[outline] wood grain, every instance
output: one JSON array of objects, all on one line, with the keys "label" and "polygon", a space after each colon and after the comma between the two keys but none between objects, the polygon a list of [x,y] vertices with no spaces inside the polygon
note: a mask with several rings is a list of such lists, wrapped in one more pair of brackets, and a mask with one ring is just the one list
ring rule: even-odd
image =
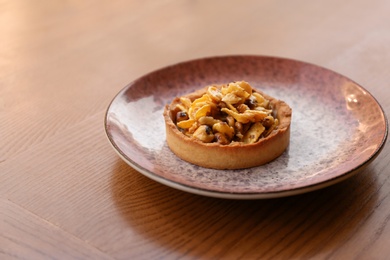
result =
[{"label": "wood grain", "polygon": [[297,59],[317,64],[346,75],[365,87],[381,104],[386,114],[390,114],[389,68],[390,64],[390,2],[381,0],[329,1],[193,1],[44,1],[0,0],[0,259],[386,259],[390,254],[390,182],[389,177],[390,149],[387,142],[382,152],[365,170],[350,179],[326,189],[287,198],[253,201],[224,200],[197,196],[169,188],[148,179],[124,163],[110,146],[104,132],[103,121],[106,108],[116,93],[129,82],[155,69],[185,60],[208,56],[235,54],[271,55]]},{"label": "wood grain", "polygon": [[42,220],[40,217],[34,215],[13,203],[2,199],[0,202],[0,221],[1,225],[0,242],[1,247],[0,252],[0,258],[5,259],[12,258],[16,259],[27,258],[31,259],[66,258],[73,258],[84,259],[88,258],[111,259],[111,257],[90,246],[87,242],[81,240],[62,230],[50,223]]}]

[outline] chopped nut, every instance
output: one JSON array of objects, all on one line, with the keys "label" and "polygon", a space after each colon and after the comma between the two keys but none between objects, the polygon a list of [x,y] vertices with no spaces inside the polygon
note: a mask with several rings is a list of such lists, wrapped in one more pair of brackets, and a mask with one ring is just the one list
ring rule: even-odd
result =
[{"label": "chopped nut", "polygon": [[235,122],[235,129],[236,133],[241,133],[242,135],[243,131],[243,127],[242,123],[238,122]]},{"label": "chopped nut", "polygon": [[214,101],[219,102],[221,101],[223,97],[220,91],[217,87],[213,86],[211,86],[207,89],[207,93]]},{"label": "chopped nut", "polygon": [[272,116],[268,116],[264,118],[262,123],[264,127],[268,129],[269,128],[273,126],[274,124],[274,118]]},{"label": "chopped nut", "polygon": [[234,127],[235,121],[235,119],[231,116],[230,115],[226,117],[226,120],[229,126]]},{"label": "chopped nut", "polygon": [[260,122],[255,122],[245,134],[242,141],[245,143],[256,143],[262,133],[264,132],[265,128]]},{"label": "chopped nut", "polygon": [[193,134],[197,129],[199,126],[198,122],[195,121],[191,127],[187,130],[189,134]]},{"label": "chopped nut", "polygon": [[194,137],[203,142],[208,143],[212,142],[214,138],[214,135],[210,127],[211,126],[204,125],[202,125],[198,127],[193,134],[193,138]]},{"label": "chopped nut", "polygon": [[226,103],[226,104],[230,104],[233,105],[238,103],[242,101],[242,98],[235,95],[236,94],[231,93],[227,93],[222,99],[222,101]]},{"label": "chopped nut", "polygon": [[232,139],[235,133],[234,130],[234,128],[230,126],[226,123],[225,122],[221,122],[213,125],[213,131],[216,132],[223,134],[229,139]]},{"label": "chopped nut", "polygon": [[214,117],[209,116],[206,116],[199,118],[198,122],[200,123],[198,124],[212,126],[217,123],[222,121],[212,118]]},{"label": "chopped nut", "polygon": [[241,104],[237,106],[237,111],[240,113],[244,113],[245,111],[251,109],[245,104]]},{"label": "chopped nut", "polygon": [[216,133],[214,136],[214,137],[217,143],[218,142],[220,144],[225,145],[230,143],[230,140],[227,139],[226,136],[220,133]]},{"label": "chopped nut", "polygon": [[217,106],[219,109],[223,108],[227,108],[227,107],[226,103],[222,102],[219,102],[217,105]]},{"label": "chopped nut", "polygon": [[246,100],[245,104],[251,109],[255,109],[257,106],[257,102],[256,98],[252,95],[249,97],[250,98]]}]

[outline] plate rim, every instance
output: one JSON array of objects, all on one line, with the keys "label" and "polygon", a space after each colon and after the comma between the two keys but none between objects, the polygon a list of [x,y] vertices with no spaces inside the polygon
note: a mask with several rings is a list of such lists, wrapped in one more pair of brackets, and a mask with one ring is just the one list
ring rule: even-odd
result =
[{"label": "plate rim", "polygon": [[[247,55],[226,55],[202,57],[178,62],[153,70],[134,79],[124,86],[110,101],[106,109],[104,117],[104,126],[106,137],[111,145],[122,160],[134,169],[146,177],[166,186],[186,192],[199,195],[210,197],[226,199],[242,199],[246,200],[259,199],[267,199],[291,196],[305,193],[321,189],[336,184],[353,176],[368,166],[380,153],[383,149],[386,143],[388,135],[388,120],[385,112],[382,106],[374,96],[362,86],[355,81],[346,76],[325,67],[304,61],[288,58],[264,55]],[[108,126],[108,118],[110,110],[116,99],[129,89],[134,83],[155,73],[161,71],[177,66],[188,64],[202,60],[221,59],[227,58],[253,58],[272,59],[289,61],[316,67],[338,75],[350,81],[363,90],[368,93],[378,106],[384,119],[385,127],[382,140],[375,151],[371,154],[369,158],[354,168],[338,176],[316,183],[300,187],[271,192],[227,192],[201,188],[188,185],[168,179],[144,168],[126,155],[117,145],[110,134],[110,130]]]}]

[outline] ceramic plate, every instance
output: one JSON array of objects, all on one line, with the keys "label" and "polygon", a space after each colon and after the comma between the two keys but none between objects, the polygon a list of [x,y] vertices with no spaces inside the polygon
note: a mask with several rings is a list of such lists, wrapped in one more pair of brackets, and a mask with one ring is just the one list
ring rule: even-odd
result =
[{"label": "ceramic plate", "polygon": [[[257,56],[227,56],[199,59],[181,63],[160,69],[144,76],[127,85],[112,101],[106,112],[105,128],[109,141],[121,157],[131,166],[141,173],[162,184],[188,192],[213,197],[239,199],[256,199],[288,196],[314,190],[328,186],[348,178],[372,161],[381,151],[387,136],[387,120],[381,107],[369,92],[348,78],[324,68],[294,60],[273,57]],[[247,80],[252,86],[288,103],[293,109],[292,119],[290,145],[283,155],[266,165],[242,170],[216,170],[199,167],[181,160],[170,151],[165,140],[165,126],[162,114],[164,106],[172,101],[174,97],[189,93],[210,84],[232,82],[230,81]]]}]

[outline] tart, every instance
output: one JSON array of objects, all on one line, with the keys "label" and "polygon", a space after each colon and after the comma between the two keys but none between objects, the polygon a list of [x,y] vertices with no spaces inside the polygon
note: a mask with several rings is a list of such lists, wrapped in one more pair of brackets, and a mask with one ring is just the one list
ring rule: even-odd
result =
[{"label": "tart", "polygon": [[292,110],[285,102],[274,98],[254,88],[248,82],[240,81],[222,85],[211,85],[197,91],[173,100],[171,104],[166,105],[163,113],[166,127],[166,141],[172,152],[182,159],[193,164],[207,168],[222,169],[237,169],[254,167],[268,163],[282,154],[289,145],[290,135],[290,129]]}]

